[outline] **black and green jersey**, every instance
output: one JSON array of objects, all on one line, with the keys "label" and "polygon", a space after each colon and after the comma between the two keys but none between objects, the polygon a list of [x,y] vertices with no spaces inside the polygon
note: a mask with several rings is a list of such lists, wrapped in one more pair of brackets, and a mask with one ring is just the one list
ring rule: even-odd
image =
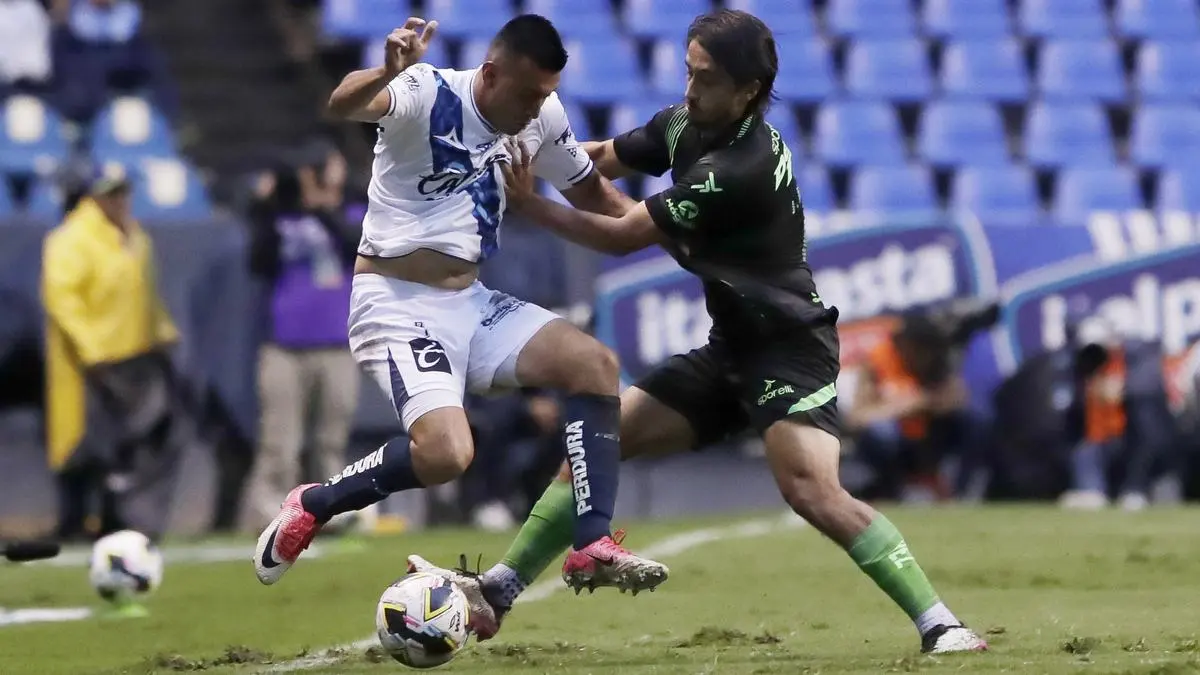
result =
[{"label": "black and green jersey", "polygon": [[805,324],[836,320],[836,309],[825,309],[818,296],[807,261],[803,209],[793,170],[791,153],[778,132],[756,114],[720,132],[704,132],[689,124],[687,108],[679,104],[660,111],[645,125],[614,138],[614,150],[621,163],[639,172],[659,176],[670,168],[673,186],[645,200],[654,222],[671,238],[666,250],[685,268],[703,279],[708,310],[721,337],[734,342],[766,333],[778,333]]}]

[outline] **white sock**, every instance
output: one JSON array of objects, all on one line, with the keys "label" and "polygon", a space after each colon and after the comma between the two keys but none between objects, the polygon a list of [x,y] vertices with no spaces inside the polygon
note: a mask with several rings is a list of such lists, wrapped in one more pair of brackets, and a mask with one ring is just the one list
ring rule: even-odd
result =
[{"label": "white sock", "polygon": [[511,607],[520,593],[524,591],[526,586],[515,570],[501,563],[497,563],[483,574],[483,578],[489,585],[493,585],[500,590],[499,602],[506,607]]},{"label": "white sock", "polygon": [[918,616],[914,622],[919,633],[923,636],[932,629],[940,625],[951,626],[962,624],[942,602],[939,602]]}]

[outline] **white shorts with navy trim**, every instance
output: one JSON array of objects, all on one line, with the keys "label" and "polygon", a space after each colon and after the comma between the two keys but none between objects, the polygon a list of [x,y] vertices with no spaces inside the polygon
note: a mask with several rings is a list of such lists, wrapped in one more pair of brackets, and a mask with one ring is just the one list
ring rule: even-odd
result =
[{"label": "white shorts with navy trim", "polygon": [[516,360],[523,348],[542,327],[559,316],[547,309],[489,289],[477,281],[462,291],[446,290],[372,274],[356,274],[353,280],[348,326],[350,347],[356,361],[389,397],[406,430],[423,414],[442,407],[462,407],[465,390],[482,393],[493,389],[520,386],[516,379]]}]

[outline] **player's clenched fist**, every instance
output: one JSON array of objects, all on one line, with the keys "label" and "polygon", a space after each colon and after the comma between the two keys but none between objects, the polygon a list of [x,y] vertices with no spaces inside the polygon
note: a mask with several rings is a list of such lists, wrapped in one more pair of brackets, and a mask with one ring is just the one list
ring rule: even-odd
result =
[{"label": "player's clenched fist", "polygon": [[386,68],[396,75],[421,60],[426,52],[429,44],[435,35],[438,24],[436,20],[427,22],[423,19],[416,17],[410,17],[401,28],[394,29],[385,40],[385,56],[384,63]]}]

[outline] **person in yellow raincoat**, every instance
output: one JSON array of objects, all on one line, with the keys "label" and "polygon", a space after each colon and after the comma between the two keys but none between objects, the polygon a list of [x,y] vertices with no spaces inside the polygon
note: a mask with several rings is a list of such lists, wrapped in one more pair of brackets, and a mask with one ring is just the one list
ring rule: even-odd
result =
[{"label": "person in yellow raincoat", "polygon": [[[49,466],[63,478],[79,465],[100,466],[105,496],[100,534],[130,526],[156,538],[165,531],[178,456],[178,423],[184,406],[168,351],[180,335],[157,290],[151,240],[131,215],[132,184],[122,175],[95,178],[87,192],[44,240],[41,291],[46,316],[47,450]],[[112,436],[77,453],[90,431],[105,426]],[[68,480],[60,483],[60,489],[73,490],[84,488]],[[66,523],[60,513],[60,531]]]}]

